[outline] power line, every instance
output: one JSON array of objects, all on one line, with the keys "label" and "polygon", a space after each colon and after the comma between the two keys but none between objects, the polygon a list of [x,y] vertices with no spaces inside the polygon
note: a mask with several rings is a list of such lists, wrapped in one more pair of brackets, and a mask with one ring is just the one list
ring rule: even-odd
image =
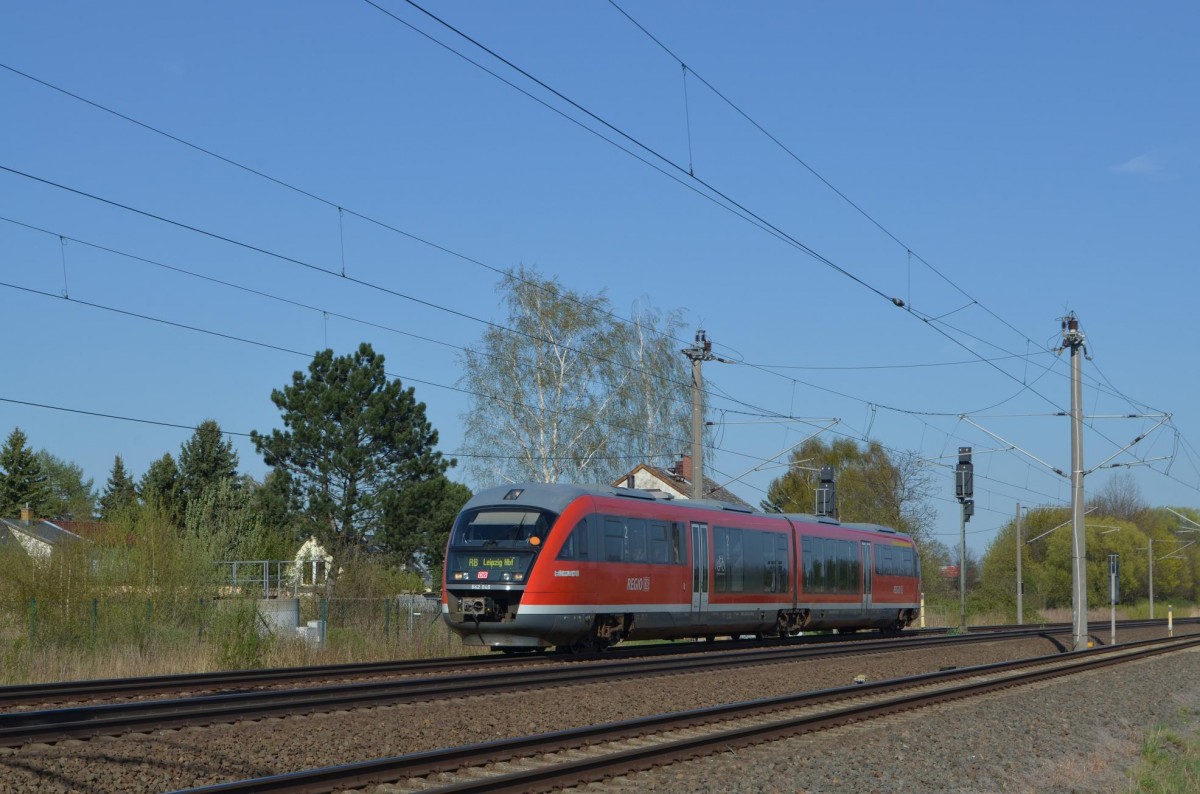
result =
[{"label": "power line", "polygon": [[[0,62],[0,68],[111,115],[198,152],[337,210],[339,215],[339,230],[342,258],[341,276],[345,277],[344,240],[341,219],[345,213],[440,252],[506,277],[510,277],[544,291],[549,291],[539,282],[521,278],[515,271],[502,269],[364,213],[344,206],[338,202],[324,197],[174,134],[6,64]],[[641,324],[595,304],[575,299],[570,296],[561,296],[591,310],[600,312],[620,322],[640,328]],[[669,337],[675,343],[687,344],[686,340]]]},{"label": "power line", "polygon": [[[878,295],[903,308],[942,335],[1010,379],[1022,383],[1018,378],[977,353],[959,339],[939,327],[941,319],[947,315],[936,317],[918,311],[897,298],[890,296],[817,252],[772,224],[740,203],[646,144],[555,89],[490,48],[421,6],[413,0],[405,0],[409,5],[447,29],[616,134],[680,174],[687,173],[688,177],[747,216],[751,217],[775,234],[829,267]],[[392,19],[452,52],[522,93],[547,107],[551,106],[498,75],[492,70],[472,60],[370,0],[363,1]],[[1032,340],[1005,321],[918,256],[919,260],[970,300],[967,306],[976,305],[1032,344]],[[1058,408],[1057,402],[1026,385],[1030,392]],[[600,134],[585,125],[580,125],[594,134]]]},{"label": "power line", "polygon": [[798,155],[691,67],[686,66],[683,60],[613,0],[609,0],[610,4],[622,15],[656,44],[674,60],[690,72],[717,96],[749,123],[878,229],[904,250],[910,259],[914,257],[966,298],[1011,330],[1032,343],[1027,336],[990,310],[918,254],[907,244]]},{"label": "power line", "polygon": [[[253,346],[303,357],[312,360],[310,353],[252,339],[101,304],[63,296],[37,289],[0,281],[0,286],[34,295],[79,305],[124,316]],[[415,383],[510,405],[521,409],[542,411],[540,407],[501,397],[395,373],[387,372],[387,376],[411,384]],[[600,423],[612,428],[651,438],[658,438],[677,446],[690,443],[690,439],[668,435],[612,422],[605,421]],[[734,450],[722,450],[729,454],[762,463],[763,458]],[[575,412],[564,409],[564,413],[570,415]]]},{"label": "power line", "polygon": [[[99,418],[103,418],[140,424],[196,431],[198,426],[95,411],[4,397],[0,397],[0,402]],[[459,452],[442,452],[442,457],[490,459],[516,459],[520,456],[512,456]],[[625,461],[642,460],[643,456],[588,456],[589,460]],[[228,430],[222,426],[221,433],[226,435],[250,438],[253,433]],[[547,460],[583,460],[582,456],[547,456]],[[657,457],[664,457],[675,454],[674,452],[651,453]]]},{"label": "power line", "polygon": [[[175,142],[185,146],[267,180],[275,184],[303,195],[338,210],[339,216],[339,229],[341,228],[340,221],[342,214],[347,211],[351,214],[362,219],[380,226],[403,236],[459,258],[490,270],[494,272],[516,277],[519,280],[525,283],[534,285],[543,289],[542,285],[520,278],[510,271],[503,271],[487,264],[479,260],[472,258],[398,228],[361,213],[351,210],[347,210],[339,204],[329,199],[324,198],[316,194],[285,181],[272,176],[264,172],[234,160],[207,148],[189,141],[179,136],[172,134],[146,123],[77,94],[61,87],[40,79],[20,70],[8,65],[0,63],[0,67],[31,81],[102,111],[108,113],[137,126],[165,137]],[[621,322],[640,327],[640,324],[626,319],[617,315],[609,310],[599,309],[592,304],[581,301],[576,301],[580,304],[602,312]],[[614,6],[632,22],[636,25],[661,47],[665,50],[674,58],[676,57],[658,39],[654,37],[639,24],[622,9],[614,3]],[[741,113],[743,112],[738,108],[711,85],[704,81],[706,85],[724,100]],[[761,369],[769,372],[771,368],[765,365],[747,364],[744,362],[738,362],[757,369]],[[427,34],[414,28],[406,22],[396,19],[407,26],[427,37]],[[969,337],[986,344],[993,345],[985,340],[966,334]],[[970,411],[958,411],[956,412],[946,412],[947,414],[974,413]],[[986,363],[988,361],[977,355],[977,361]],[[837,189],[830,184],[829,187],[840,195],[843,195]],[[506,81],[505,82],[517,90],[523,90],[518,87]],[[895,409],[890,406],[881,406],[891,410],[904,410],[902,409]],[[333,271],[328,271],[321,267],[322,272],[333,274]],[[1019,354],[1010,353],[1010,357],[1020,357]],[[345,276],[344,260],[341,275]],[[814,171],[814,174],[826,182],[826,180]],[[398,295],[407,299],[412,299],[411,296]],[[804,384],[814,388],[821,388],[811,384]],[[748,120],[758,126],[753,120],[746,116]],[[764,130],[762,131],[774,140],[772,136]],[[966,333],[959,329],[954,329],[959,333]],[[476,64],[475,65],[486,70],[482,65]],[[681,342],[683,340],[673,339],[677,342]],[[395,331],[398,333],[407,333],[402,331]],[[1115,443],[1110,439],[1106,439],[1111,443]],[[563,296],[573,300],[570,296]],[[478,321],[478,318],[470,318]],[[799,382],[793,380],[793,384]],[[125,208],[137,212],[130,208]],[[971,302],[976,302],[973,298]],[[513,329],[508,329],[511,333]],[[1031,341],[1026,337],[1027,341]]]},{"label": "power line", "polygon": [[492,328],[496,330],[521,336],[536,342],[556,345],[571,352],[655,378],[683,388],[689,386],[685,382],[672,380],[658,373],[635,367],[581,350],[573,348],[457,310],[362,279],[341,274],[302,260],[213,232],[179,221],[74,188],[0,164],[0,170],[170,225],[328,276],[349,282]]}]

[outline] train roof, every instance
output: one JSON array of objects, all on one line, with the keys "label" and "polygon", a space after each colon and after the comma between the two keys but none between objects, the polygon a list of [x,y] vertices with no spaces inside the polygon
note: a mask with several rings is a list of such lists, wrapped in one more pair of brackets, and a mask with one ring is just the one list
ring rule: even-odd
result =
[{"label": "train roof", "polygon": [[750,514],[760,513],[746,506],[715,500],[677,500],[668,495],[652,491],[611,486],[606,484],[587,485],[575,484],[517,483],[483,490],[473,496],[462,509],[501,504],[505,502],[540,507],[556,512],[562,512],[571,502],[582,496],[611,497],[674,504],[678,506]]},{"label": "train roof", "polygon": [[821,516],[810,514],[804,514],[788,513],[783,515],[795,523],[808,524],[818,524],[847,529],[885,534],[905,539],[911,540],[912,537],[889,526],[873,523],[859,523],[841,522],[836,519],[826,516]]},{"label": "train roof", "polygon": [[898,538],[912,539],[892,527],[871,523],[843,523],[831,517],[797,513],[766,513],[741,505],[714,500],[678,500],[658,492],[599,484],[593,485],[546,483],[516,483],[483,490],[473,496],[462,509],[499,505],[509,501],[514,506],[520,505],[538,507],[560,514],[573,501],[583,496],[611,497],[673,504],[677,506],[761,516],[785,518],[796,524],[821,525],[892,535]]}]

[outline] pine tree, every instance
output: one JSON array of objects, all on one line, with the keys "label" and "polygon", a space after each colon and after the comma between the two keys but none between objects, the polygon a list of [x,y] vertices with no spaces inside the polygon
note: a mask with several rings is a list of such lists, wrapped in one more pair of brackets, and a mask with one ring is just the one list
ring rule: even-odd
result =
[{"label": "pine tree", "polygon": [[111,521],[118,516],[137,504],[137,492],[135,484],[131,476],[127,472],[121,455],[116,455],[104,492],[100,500],[100,516],[102,521]]},{"label": "pine tree", "polygon": [[17,427],[10,434],[0,452],[0,468],[3,472],[0,482],[0,516],[17,517],[22,509],[28,504],[35,516],[43,516],[49,507],[50,491],[46,476],[24,433]]},{"label": "pine tree", "polygon": [[183,511],[179,495],[179,471],[174,459],[170,453],[165,453],[163,457],[153,462],[143,476],[139,484],[139,490],[144,504],[157,507],[177,523],[182,523]]},{"label": "pine tree", "polygon": [[218,486],[223,483],[235,486],[240,484],[237,473],[238,457],[231,441],[225,439],[218,423],[210,419],[202,422],[190,439],[181,446],[179,461],[179,496],[184,507],[193,500],[201,497],[207,489]]},{"label": "pine tree", "polygon": [[57,520],[70,520],[89,521],[94,519],[97,505],[97,499],[92,478],[85,478],[83,470],[78,464],[64,460],[43,449],[35,454],[42,471],[46,475],[49,494],[45,516]]},{"label": "pine tree", "polygon": [[331,349],[317,353],[307,373],[295,371],[291,385],[272,393],[272,400],[282,412],[284,431],[276,429],[268,435],[252,432],[251,437],[268,466],[285,469],[320,541],[336,555],[352,556],[371,540],[384,534],[391,500],[413,484],[440,477],[453,464],[435,450],[438,435],[426,418],[424,404],[416,400],[413,390],[386,376],[383,356],[375,353],[370,345],[363,342],[355,353],[335,358]]}]

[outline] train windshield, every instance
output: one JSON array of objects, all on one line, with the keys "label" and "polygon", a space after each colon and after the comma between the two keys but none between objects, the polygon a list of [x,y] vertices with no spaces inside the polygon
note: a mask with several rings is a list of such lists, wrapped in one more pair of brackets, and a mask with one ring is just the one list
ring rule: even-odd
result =
[{"label": "train windshield", "polygon": [[502,509],[480,508],[461,513],[453,528],[450,539],[450,548],[536,550],[548,533],[557,516],[547,511],[526,509]]},{"label": "train windshield", "polygon": [[525,582],[541,544],[557,517],[554,513],[532,509],[511,509],[479,508],[461,513],[451,531],[449,552],[446,561],[446,583],[462,586],[469,582],[474,587],[489,586],[521,586]]}]

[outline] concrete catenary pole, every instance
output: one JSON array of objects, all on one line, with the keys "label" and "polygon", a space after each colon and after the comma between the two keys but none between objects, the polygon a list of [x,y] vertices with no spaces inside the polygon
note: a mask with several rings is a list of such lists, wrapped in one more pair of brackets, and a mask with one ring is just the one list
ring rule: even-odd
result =
[{"label": "concrete catenary pole", "polygon": [[1153,544],[1154,540],[1151,536],[1148,541],[1148,587],[1149,603],[1149,617],[1152,621],[1155,617],[1154,606],[1153,569],[1154,560],[1153,555]]},{"label": "concrete catenary pole", "polygon": [[1086,581],[1086,547],[1084,501],[1083,439],[1081,368],[1081,354],[1086,338],[1080,330],[1077,317],[1072,313],[1062,320],[1063,348],[1070,348],[1071,364],[1072,512],[1073,636],[1073,651],[1087,650],[1089,644],[1087,615],[1088,611]]},{"label": "concrete catenary pole", "polygon": [[712,344],[707,338],[704,329],[699,329],[696,334],[694,345],[681,351],[687,357],[692,361],[692,490],[692,499],[704,499],[703,486],[704,479],[703,452],[703,393],[702,362],[713,359]]},{"label": "concrete catenary pole", "polygon": [[1017,625],[1023,625],[1023,591],[1022,568],[1023,547],[1022,528],[1022,512],[1021,505],[1017,501],[1016,508],[1016,599]]}]

